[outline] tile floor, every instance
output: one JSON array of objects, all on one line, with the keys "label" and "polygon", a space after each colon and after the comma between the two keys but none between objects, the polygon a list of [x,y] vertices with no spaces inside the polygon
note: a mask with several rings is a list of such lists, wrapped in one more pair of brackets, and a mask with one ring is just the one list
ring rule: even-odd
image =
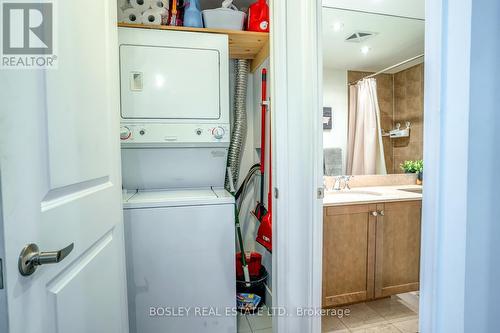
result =
[{"label": "tile floor", "polygon": [[336,317],[323,317],[322,324],[322,333],[343,333],[354,332],[356,333],[367,332],[394,333],[418,333],[418,293],[408,293],[370,302],[354,304],[343,307],[345,309],[350,309],[350,314],[341,318]]},{"label": "tile floor", "polygon": [[[323,317],[322,322],[322,333],[418,333],[418,292],[403,294],[370,302],[354,304],[343,307],[343,309],[350,309],[350,314],[341,318],[335,317]],[[272,320],[266,308],[264,308],[261,315],[238,315],[238,333],[272,333]]]},{"label": "tile floor", "polygon": [[268,313],[268,309],[264,306],[260,314],[255,314],[251,315],[251,314],[246,315],[238,314],[238,333],[272,333],[272,318]]}]

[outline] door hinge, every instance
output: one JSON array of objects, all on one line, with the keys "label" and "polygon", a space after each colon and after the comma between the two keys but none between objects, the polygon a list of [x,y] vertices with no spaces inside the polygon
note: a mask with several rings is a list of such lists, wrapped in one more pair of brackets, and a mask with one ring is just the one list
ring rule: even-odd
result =
[{"label": "door hinge", "polygon": [[3,262],[1,258],[0,259],[0,290],[3,289],[4,289],[4,284],[3,280],[4,282],[3,271]]},{"label": "door hinge", "polygon": [[319,187],[317,190],[317,198],[320,199],[324,199],[324,187]]},{"label": "door hinge", "polygon": [[279,195],[279,191],[278,188],[275,187],[274,190],[274,198],[277,199],[278,199]]}]

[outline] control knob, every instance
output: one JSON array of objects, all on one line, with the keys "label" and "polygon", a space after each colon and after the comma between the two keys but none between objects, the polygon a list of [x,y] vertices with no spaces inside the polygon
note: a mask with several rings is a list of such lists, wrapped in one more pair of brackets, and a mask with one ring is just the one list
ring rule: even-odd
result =
[{"label": "control knob", "polygon": [[212,131],[212,135],[213,135],[215,139],[222,139],[224,136],[225,132],[224,128],[220,127],[215,127]]},{"label": "control knob", "polygon": [[120,131],[120,139],[122,140],[126,140],[130,138],[131,136],[131,132],[129,128],[125,126],[121,126]]}]

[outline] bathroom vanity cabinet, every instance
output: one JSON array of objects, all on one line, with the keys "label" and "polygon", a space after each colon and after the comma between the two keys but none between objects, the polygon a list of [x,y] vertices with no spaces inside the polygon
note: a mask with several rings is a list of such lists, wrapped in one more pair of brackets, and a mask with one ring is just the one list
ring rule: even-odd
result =
[{"label": "bathroom vanity cabinet", "polygon": [[323,251],[323,306],[327,307],[369,300],[406,292],[419,290],[420,241],[421,213],[421,201],[410,201],[334,206],[324,208]]}]

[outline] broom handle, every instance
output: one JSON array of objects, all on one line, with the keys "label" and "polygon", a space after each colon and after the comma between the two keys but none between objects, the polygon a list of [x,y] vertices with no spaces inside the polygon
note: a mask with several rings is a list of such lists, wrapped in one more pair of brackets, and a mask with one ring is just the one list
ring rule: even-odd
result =
[{"label": "broom handle", "polygon": [[261,182],[261,204],[263,204],[265,187],[264,182],[265,161],[266,143],[265,136],[266,138],[266,106],[265,104],[267,96],[267,69],[263,67],[262,72],[261,80],[262,78],[261,87],[261,164],[260,169],[262,177]]},{"label": "broom handle", "polygon": [[270,127],[269,134],[269,180],[268,199],[268,212],[272,219],[272,145],[271,124],[271,115],[270,113],[270,117],[269,126]]},{"label": "broom handle", "polygon": [[238,215],[240,214],[235,206],[235,219],[236,223],[237,235],[239,243],[240,250],[242,254],[242,258],[241,261],[243,266],[245,266],[247,265],[245,253],[242,236],[240,224]]},{"label": "broom handle", "polygon": [[[239,212],[235,201],[234,208],[236,231],[240,248],[241,255],[241,259],[242,267],[244,272],[244,276],[245,282],[250,283],[250,276],[245,253],[243,241],[241,231],[239,216]],[[229,167],[227,167],[228,177],[230,185],[230,188],[232,192],[231,194],[234,196],[234,188],[232,169]]]}]

